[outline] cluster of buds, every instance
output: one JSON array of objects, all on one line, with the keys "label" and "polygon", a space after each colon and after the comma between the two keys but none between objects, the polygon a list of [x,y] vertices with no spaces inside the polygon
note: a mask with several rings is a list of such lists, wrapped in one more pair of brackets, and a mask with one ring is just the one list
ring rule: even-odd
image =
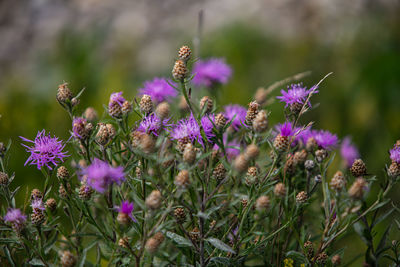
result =
[{"label": "cluster of buds", "polygon": [[175,80],[183,81],[187,76],[188,75],[188,71],[186,63],[191,57],[191,53],[192,55],[191,49],[187,46],[182,46],[179,50],[178,55],[179,59],[175,61],[175,63],[172,71],[172,75]]},{"label": "cluster of buds", "polygon": [[257,167],[253,166],[248,168],[245,180],[247,185],[250,186],[258,182],[258,171]]},{"label": "cluster of buds", "polygon": [[247,112],[245,120],[246,124],[251,126],[253,123],[253,121],[256,117],[259,112],[259,104],[255,101],[253,101],[249,103]]},{"label": "cluster of buds", "polygon": [[225,166],[221,163],[217,163],[219,164],[214,168],[213,173],[213,175],[217,181],[223,181],[221,180],[225,179],[227,170],[226,170]]},{"label": "cluster of buds", "polygon": [[103,123],[99,123],[98,126],[98,131],[96,135],[96,140],[100,145],[104,146],[110,142],[112,140],[116,133],[116,131],[113,125],[109,123],[107,124]]},{"label": "cluster of buds", "polygon": [[337,171],[334,175],[330,183],[330,186],[332,190],[339,192],[346,186],[346,182],[347,183],[343,173],[341,171]]},{"label": "cluster of buds", "polygon": [[139,103],[140,110],[145,114],[148,114],[152,112],[153,108],[153,104],[152,99],[150,95],[144,94],[141,99]]},{"label": "cluster of buds", "polygon": [[359,177],[363,176],[367,174],[367,171],[365,163],[360,159],[356,159],[353,163],[350,169],[351,174],[355,177]]}]

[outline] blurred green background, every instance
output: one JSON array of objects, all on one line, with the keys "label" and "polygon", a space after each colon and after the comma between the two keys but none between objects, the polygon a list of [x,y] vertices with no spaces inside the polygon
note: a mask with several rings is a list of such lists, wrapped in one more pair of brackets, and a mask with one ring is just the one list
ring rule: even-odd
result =
[{"label": "blurred green background", "polygon": [[[205,11],[201,39],[200,57],[224,57],[234,70],[233,79],[223,90],[219,105],[231,103],[248,104],[257,88],[308,69],[313,73],[303,81],[308,85],[316,84],[327,72],[334,72],[320,87],[320,93],[313,98],[313,102],[322,104],[306,116],[306,120],[315,121],[315,127],[329,130],[341,137],[351,135],[368,167],[370,173],[383,174],[383,167],[389,162],[388,151],[400,136],[400,7],[399,1],[338,1],[333,4],[328,1],[254,1],[245,4],[240,1],[186,1],[184,6],[178,1],[101,1],[87,0],[83,1],[35,1],[29,2],[5,1],[0,4],[0,91],[0,141],[12,140],[11,157],[8,168],[16,173],[16,183],[30,189],[42,183],[41,173],[32,166],[22,168],[28,155],[20,144],[19,135],[32,139],[43,128],[65,140],[69,138],[70,120],[55,99],[58,84],[67,81],[75,93],[86,86],[79,108],[82,112],[88,106],[92,106],[101,114],[111,92],[122,91],[127,98],[132,99],[145,80],[158,76],[169,77],[177,49],[183,44],[191,44],[197,33],[199,10]],[[277,102],[271,106],[271,123],[281,122],[283,118],[282,104]],[[363,249],[359,251],[346,250],[346,259],[356,255],[364,250],[358,239],[350,247]],[[19,194],[22,199],[27,189],[23,188]]]}]

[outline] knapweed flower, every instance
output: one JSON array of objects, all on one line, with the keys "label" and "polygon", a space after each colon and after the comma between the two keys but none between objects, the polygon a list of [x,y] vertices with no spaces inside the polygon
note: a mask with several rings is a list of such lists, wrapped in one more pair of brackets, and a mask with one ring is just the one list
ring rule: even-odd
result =
[{"label": "knapweed flower", "polygon": [[274,147],[278,153],[281,153],[287,150],[289,146],[290,142],[290,138],[289,137],[293,136],[296,132],[291,122],[284,122],[286,123],[276,125],[276,128],[278,132],[278,133],[275,138],[273,144]]},{"label": "knapweed flower", "polygon": [[206,136],[209,142],[211,142],[211,138],[215,136],[214,132],[213,134],[213,129],[214,127],[213,122],[215,125],[215,117],[212,113],[211,115],[207,115],[203,116],[201,120],[201,124],[205,133]]},{"label": "knapweed flower", "polygon": [[137,131],[150,134],[155,134],[153,135],[158,136],[164,126],[170,126],[168,123],[168,119],[161,120],[158,116],[154,114],[151,114],[147,116],[143,118],[143,119],[140,123],[138,129],[137,127]]},{"label": "knapweed flower", "polygon": [[144,82],[144,87],[140,89],[139,90],[140,94],[143,95],[150,95],[153,101],[160,103],[164,101],[168,101],[177,96],[177,92],[171,85],[176,86],[173,82],[168,80],[164,78],[154,78],[153,80]]},{"label": "knapweed flower", "polygon": [[234,105],[229,105],[225,106],[224,110],[224,114],[227,119],[228,122],[232,120],[233,119],[231,126],[236,132],[242,125],[243,127],[246,118],[247,110],[246,108],[242,106],[237,104],[232,104]]},{"label": "knapweed flower", "polygon": [[320,131],[315,131],[313,132],[313,136],[315,139],[319,147],[320,147],[326,150],[331,150],[336,147],[336,146],[338,142],[338,137],[334,134],[330,133],[329,131],[323,130],[318,130]]},{"label": "knapweed flower", "polygon": [[203,144],[203,141],[201,136],[200,127],[196,121],[192,113],[189,118],[183,119],[179,121],[178,122],[172,129],[171,133],[171,138],[174,140],[185,140],[186,143],[191,142],[197,141],[201,144]]},{"label": "knapweed flower", "polygon": [[41,211],[45,210],[45,206],[42,200],[43,199],[36,199],[32,201],[31,206],[34,211],[37,210],[43,210]]},{"label": "knapweed flower", "polygon": [[[299,84],[293,84],[289,86],[288,85],[287,91],[281,90],[282,97],[281,95],[276,98],[282,100],[280,101],[286,103],[285,107],[291,106],[292,111],[296,111],[299,112],[307,99],[310,93],[315,93],[319,92],[317,91],[314,86],[307,90],[306,86],[305,88],[301,83]],[[310,106],[312,106],[310,102],[306,103]]]},{"label": "knapweed flower", "polygon": [[390,150],[390,158],[392,161],[398,163],[396,164],[400,164],[400,146],[399,146],[396,144],[393,149]]},{"label": "knapweed flower", "polygon": [[72,128],[74,137],[83,140],[88,138],[93,127],[92,124],[87,122],[87,120],[81,117],[76,117],[78,118],[74,118],[73,121]]},{"label": "knapweed flower", "polygon": [[[236,140],[232,140],[229,142],[227,142],[227,139],[225,134],[224,138],[225,150],[228,160],[231,160],[237,157],[240,153],[240,147],[241,147],[240,143]],[[215,144],[213,149],[216,150],[220,149],[220,147],[216,144]]]},{"label": "knapweed flower", "polygon": [[4,215],[4,220],[5,222],[21,224],[25,223],[27,216],[22,213],[20,209],[9,209],[5,216]]},{"label": "knapweed flower", "polygon": [[298,128],[294,128],[292,123],[290,121],[286,121],[286,122],[282,124],[278,124],[276,128],[279,134],[286,137],[292,136],[296,133],[296,129]]},{"label": "knapweed flower", "polygon": [[125,98],[122,97],[122,93],[124,92],[114,92],[116,93],[112,93],[110,96],[108,107],[109,114],[113,117],[121,117],[122,115],[122,107],[125,101],[126,101]]},{"label": "knapweed flower", "polygon": [[350,168],[355,160],[355,159],[359,158],[359,153],[357,148],[353,143],[352,145],[350,137],[345,137],[342,142],[340,151],[341,153],[342,158],[345,160],[347,166]]},{"label": "knapweed flower", "polygon": [[123,168],[121,167],[112,167],[106,162],[99,159],[95,158],[91,165],[90,165],[82,171],[82,175],[87,175],[87,184],[95,190],[102,193],[108,188],[108,186],[114,183],[120,184],[125,180]]},{"label": "knapweed flower", "polygon": [[20,136],[23,141],[33,143],[34,145],[30,147],[24,144],[21,144],[28,149],[25,150],[31,154],[25,163],[25,167],[29,162],[31,166],[32,165],[36,165],[39,170],[44,166],[52,170],[51,163],[55,167],[61,162],[63,162],[64,158],[69,156],[63,150],[65,146],[62,141],[55,137],[51,137],[50,134],[46,135],[45,130],[41,130],[37,135],[34,141],[28,139]]},{"label": "knapweed flower", "polygon": [[134,204],[131,202],[127,201],[123,201],[120,206],[116,207],[117,210],[119,214],[117,220],[122,224],[128,224],[126,223],[130,220],[128,219],[129,217],[132,221],[136,222],[136,220],[133,216],[132,213],[134,209]]},{"label": "knapweed flower", "polygon": [[198,86],[202,86],[211,87],[216,84],[223,84],[227,83],[232,74],[232,70],[230,66],[226,64],[224,59],[218,58],[214,58],[207,60],[200,60],[195,63],[192,71],[194,75],[193,83]]}]

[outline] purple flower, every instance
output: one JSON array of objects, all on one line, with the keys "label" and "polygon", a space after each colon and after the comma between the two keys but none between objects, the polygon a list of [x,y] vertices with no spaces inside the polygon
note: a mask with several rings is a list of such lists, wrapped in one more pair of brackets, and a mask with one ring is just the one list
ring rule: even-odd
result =
[{"label": "purple flower", "polygon": [[168,123],[169,119],[164,119],[162,122],[161,120],[158,116],[152,113],[153,114],[147,115],[149,116],[144,117],[139,126],[137,129],[138,131],[146,133],[151,133],[155,135],[155,136],[159,136],[158,135],[162,129],[162,126],[170,126],[166,123]]},{"label": "purple flower", "polygon": [[55,137],[51,137],[50,134],[46,135],[45,130],[40,131],[38,133],[34,141],[25,138],[20,136],[23,141],[33,143],[34,145],[30,147],[24,144],[21,144],[28,149],[26,151],[31,153],[24,165],[25,167],[29,162],[31,166],[32,165],[37,165],[37,168],[40,169],[45,166],[51,170],[52,168],[49,164],[53,164],[55,168],[60,162],[63,162],[64,158],[70,156],[62,151],[65,146],[62,141]]},{"label": "purple flower", "polygon": [[223,84],[227,83],[232,74],[232,70],[230,66],[226,64],[224,59],[218,58],[213,58],[208,60],[200,60],[195,63],[193,69],[194,78],[193,79],[193,83],[198,86],[202,86],[211,87],[216,84]]},{"label": "purple flower", "polygon": [[282,124],[278,124],[277,126],[278,134],[280,134],[282,136],[287,136],[285,137],[292,136],[296,133],[296,130],[293,126],[291,122],[288,121]]},{"label": "purple flower", "polygon": [[215,136],[214,132],[213,134],[213,130],[214,126],[213,123],[215,123],[215,118],[213,114],[209,115],[207,115],[203,116],[201,120],[201,124],[205,133],[206,136],[209,142],[211,142],[211,138]]},{"label": "purple flower", "polygon": [[20,209],[9,209],[5,216],[4,217],[4,221],[7,222],[21,224],[25,223],[27,216],[22,213]]},{"label": "purple flower", "polygon": [[229,121],[233,120],[231,125],[234,130],[237,131],[244,123],[246,118],[247,110],[246,108],[240,105],[234,104],[233,105],[229,105],[225,106],[224,111],[225,109],[224,115],[227,119]]},{"label": "purple flower", "polygon": [[345,137],[342,142],[340,151],[341,153],[342,158],[344,159],[348,167],[352,166],[353,163],[355,159],[359,158],[359,153],[357,148],[353,143],[352,145],[350,137]]},{"label": "purple flower", "polygon": [[42,199],[36,199],[32,201],[31,206],[33,210],[45,210],[45,207],[43,202]]},{"label": "purple flower", "polygon": [[117,206],[117,210],[120,214],[121,213],[128,215],[135,223],[136,221],[137,220],[133,217],[132,213],[134,209],[134,205],[133,202],[125,201],[124,200],[118,208]]},{"label": "purple flower", "polygon": [[113,183],[121,184],[121,182],[125,181],[124,172],[122,167],[112,167],[106,162],[99,159],[95,158],[92,164],[90,165],[82,171],[82,175],[87,175],[87,184],[95,190],[102,193]]},{"label": "purple flower", "polygon": [[[281,90],[282,97],[281,95],[276,98],[282,100],[280,101],[286,103],[285,107],[289,107],[288,106],[296,103],[301,104],[303,105],[307,99],[310,93],[315,93],[319,92],[317,90],[313,91],[315,87],[311,87],[308,91],[307,88],[302,86],[302,84],[293,84],[289,86],[287,92],[283,90]],[[308,105],[311,106],[310,102],[308,102]]]},{"label": "purple flower", "polygon": [[145,94],[150,95],[152,99],[153,100],[159,102],[167,101],[177,96],[177,92],[176,91],[170,84],[175,85],[173,82],[164,78],[154,78],[153,80],[144,82],[144,87],[140,89],[139,90],[140,94],[144,95]]},{"label": "purple flower", "polygon": [[85,136],[83,136],[86,132],[87,120],[81,117],[78,117],[73,119],[72,129],[73,131],[73,135],[77,138],[81,139],[85,139]]},{"label": "purple flower", "polygon": [[400,164],[400,146],[396,144],[393,149],[390,150],[390,158],[392,161],[397,163]]},{"label": "purple flower", "polygon": [[109,104],[109,108],[110,110],[113,106],[113,105],[117,104],[122,107],[123,103],[126,101],[124,97],[122,97],[122,93],[124,92],[115,92],[110,95]]},{"label": "purple flower", "polygon": [[326,150],[332,150],[337,145],[338,141],[338,139],[336,135],[329,132],[329,131],[324,130],[320,130],[318,131],[313,131],[313,136],[315,139],[319,147],[320,147]]},{"label": "purple flower", "polygon": [[193,143],[196,139],[200,144],[204,144],[201,135],[200,128],[198,124],[193,116],[193,114],[191,114],[189,118],[183,119],[181,120],[175,125],[170,133],[173,140],[177,140],[186,139]]},{"label": "purple flower", "polygon": [[[233,140],[231,141],[225,145],[225,149],[226,155],[229,160],[236,158],[240,153],[240,144],[237,140]],[[221,149],[220,148],[216,143],[213,148],[215,150]],[[224,143],[228,142],[227,141],[227,137],[228,136],[224,135]]]}]

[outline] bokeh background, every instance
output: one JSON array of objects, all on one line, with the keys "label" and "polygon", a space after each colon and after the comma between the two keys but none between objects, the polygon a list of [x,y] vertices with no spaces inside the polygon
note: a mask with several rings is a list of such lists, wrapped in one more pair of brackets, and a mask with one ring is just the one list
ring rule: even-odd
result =
[{"label": "bokeh background", "polygon": [[[83,111],[88,106],[93,106],[101,115],[112,91],[123,91],[127,98],[132,99],[144,81],[157,76],[169,77],[177,49],[183,44],[192,45],[194,40],[200,40],[200,48],[197,52],[200,57],[224,57],[234,70],[233,80],[222,89],[222,97],[218,105],[232,103],[247,104],[258,87],[265,86],[299,72],[310,70],[312,74],[303,80],[306,85],[317,83],[327,72],[334,72],[321,86],[320,93],[313,98],[313,102],[321,102],[320,106],[307,116],[307,120],[315,120],[315,126],[335,132],[340,137],[351,135],[371,173],[383,174],[384,165],[388,163],[388,150],[400,136],[400,3],[396,0],[274,0],[264,1],[220,0],[216,1],[172,0],[71,0],[7,0],[0,3],[0,141],[12,140],[10,167],[16,174],[18,184],[25,184],[18,195],[22,199],[26,192],[42,182],[41,172],[32,167],[22,167],[28,155],[20,144],[19,136],[32,138],[43,128],[64,139],[69,138],[70,120],[55,99],[58,84],[67,81],[75,93],[86,86],[79,108]],[[352,242],[344,257],[349,259],[365,250],[358,238],[340,241],[337,246],[346,246],[346,242]],[[270,106],[272,123],[283,121],[282,103]],[[199,11],[203,11],[203,22],[199,35]],[[361,258],[352,265],[360,266]],[[400,201],[393,196],[394,203]]]}]

